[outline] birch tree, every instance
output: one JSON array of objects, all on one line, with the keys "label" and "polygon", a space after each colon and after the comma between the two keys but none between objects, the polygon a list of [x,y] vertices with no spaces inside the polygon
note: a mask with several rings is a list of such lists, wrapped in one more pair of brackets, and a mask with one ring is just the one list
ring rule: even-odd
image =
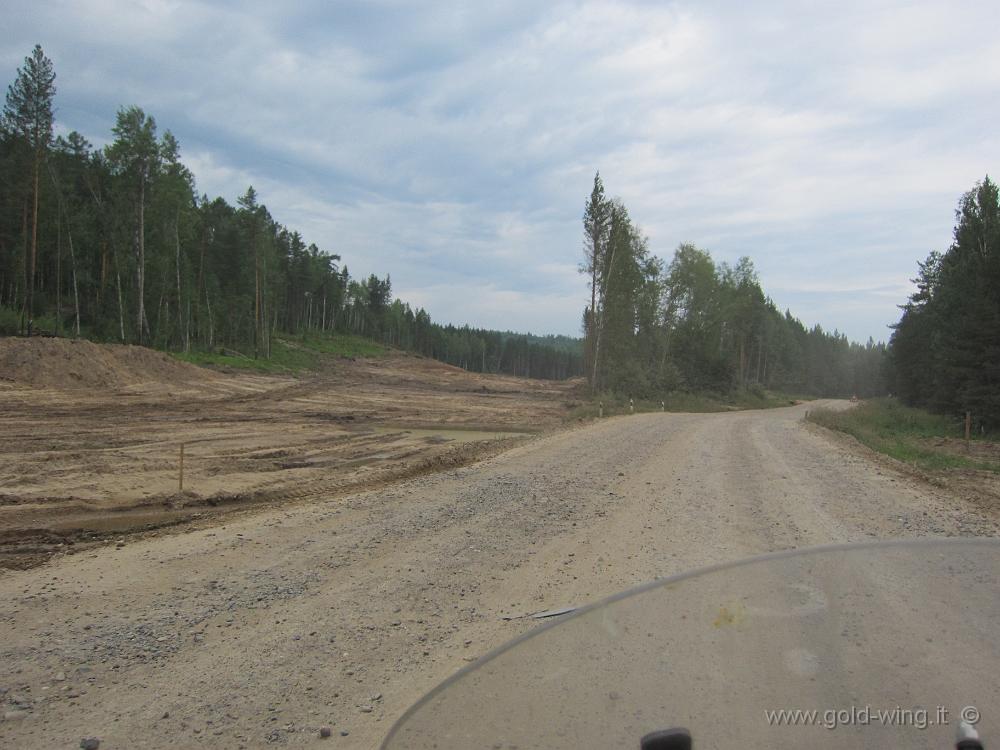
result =
[{"label": "birch tree", "polygon": [[113,173],[122,180],[132,211],[132,241],[136,262],[136,307],[135,314],[137,343],[142,344],[149,333],[145,307],[146,232],[145,215],[151,185],[160,165],[160,147],[157,141],[155,120],[135,106],[119,110],[113,133],[117,138],[107,149],[107,157]]}]

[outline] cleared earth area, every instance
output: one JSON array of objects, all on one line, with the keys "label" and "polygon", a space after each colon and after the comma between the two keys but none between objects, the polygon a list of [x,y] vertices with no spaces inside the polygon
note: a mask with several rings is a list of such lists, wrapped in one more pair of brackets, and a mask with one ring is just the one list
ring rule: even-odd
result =
[{"label": "cleared earth area", "polygon": [[[3,712],[0,739],[12,747],[78,747],[82,737],[101,737],[101,747],[377,747],[395,718],[425,692],[466,663],[538,624],[531,614],[583,604],[651,579],[767,551],[835,542],[900,537],[998,535],[996,510],[903,472],[802,421],[807,405],[779,409],[713,414],[645,414],[578,425],[530,438],[476,462],[364,487],[322,486],[298,502],[279,502],[186,525],[183,533],[142,533],[0,575],[0,653]],[[558,422],[569,407],[567,386],[509,381],[510,393],[474,393],[459,372],[446,394],[415,372],[408,387],[427,398],[419,414],[462,415],[480,431],[520,431]],[[341,386],[343,406],[305,406],[329,397],[321,387],[300,395],[295,383],[261,386],[242,407],[231,392],[218,396],[247,441],[270,429],[267,395],[285,388],[277,403],[302,401],[301,414],[347,409],[391,363],[364,362],[356,380]],[[208,411],[208,399],[200,406],[178,406],[167,429],[213,429],[220,418]],[[18,405],[19,430],[31,420],[31,398],[13,386],[3,396]],[[5,476],[13,476],[24,460],[43,462],[19,439],[17,459],[5,454]],[[121,429],[149,444],[161,439],[153,422]],[[497,422],[464,410],[480,398],[496,404]],[[52,410],[86,408],[61,395]],[[121,415],[151,397],[138,392],[133,406],[124,398]],[[385,394],[382,403],[408,408],[397,396]],[[314,468],[310,481],[326,481],[322,468]],[[320,728],[332,728],[332,738],[320,739]],[[106,414],[108,436],[118,422]]]},{"label": "cleared earth area", "polygon": [[[576,384],[473,374],[423,358],[401,355],[356,360],[330,358],[322,373],[287,377],[212,372],[139,347],[99,346],[85,341],[0,339],[0,430],[5,438],[0,444],[0,566],[28,567],[71,545],[85,545],[124,533],[210,517],[270,502],[280,503],[334,495],[355,488],[468,462],[538,432],[558,426],[575,403]],[[184,447],[184,490],[180,491],[180,451]]]}]

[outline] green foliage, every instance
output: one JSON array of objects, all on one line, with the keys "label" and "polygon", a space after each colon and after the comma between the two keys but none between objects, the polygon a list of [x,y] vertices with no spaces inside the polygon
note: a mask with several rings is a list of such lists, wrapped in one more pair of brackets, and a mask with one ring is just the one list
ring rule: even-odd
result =
[{"label": "green foliage", "polygon": [[[708,252],[689,244],[680,245],[668,265],[650,253],[648,243],[620,201],[606,200],[598,175],[584,214],[585,264],[580,268],[591,276],[591,303],[584,311],[586,372],[592,392],[611,391],[627,396],[655,398],[677,390],[743,394],[753,389],[770,389],[822,396],[869,396],[884,393],[883,368],[885,345],[870,340],[864,345],[848,342],[845,336],[816,327],[809,331],[787,311],[783,315],[762,292],[750,258],[740,258],[736,265],[716,264]],[[600,229],[602,217],[607,217],[607,230]]]},{"label": "green foliage", "polygon": [[228,370],[232,369],[281,374],[312,369],[313,360],[288,362],[287,358],[255,359],[251,355],[235,354],[232,350],[224,349],[217,352],[192,351],[186,352],[170,352],[171,356],[179,360],[200,366]]},{"label": "green foliage", "polygon": [[[362,337],[348,334],[340,335],[325,335],[312,333],[305,335],[294,341],[307,349],[318,353],[346,358],[383,356],[389,351],[386,347]],[[290,346],[292,342],[283,342]]]},{"label": "green foliage", "polygon": [[957,212],[952,245],[944,254],[933,252],[919,268],[916,291],[905,306],[890,343],[892,384],[895,390],[905,402],[930,408],[940,412],[971,411],[990,428],[1000,426],[1000,192],[995,184],[987,177],[961,198]]},{"label": "green foliage", "polygon": [[935,470],[954,468],[975,468],[1000,471],[1000,464],[960,455],[936,445],[947,445],[947,439],[956,440],[964,436],[964,419],[929,412],[925,410],[904,405],[896,398],[880,398],[866,401],[851,409],[837,410],[820,409],[809,412],[809,419],[825,427],[849,434],[872,449],[924,469]]},{"label": "green foliage", "polygon": [[32,152],[40,153],[51,145],[53,125],[53,102],[55,94],[55,72],[51,61],[45,56],[41,47],[37,44],[30,55],[25,58],[23,67],[18,70],[15,80],[8,88],[3,113],[3,129],[14,138],[21,139]]},{"label": "green foliage", "polygon": [[295,338],[275,338],[272,343],[272,355],[269,359],[253,358],[252,353],[225,348],[214,351],[171,352],[177,359],[202,366],[275,373],[320,370],[330,357],[350,358],[384,356],[388,351],[385,347],[362,337],[343,334],[325,334],[311,333]]},{"label": "green foliage", "polygon": [[[36,309],[35,293],[37,279],[39,223],[42,212],[42,168],[52,142],[54,86],[55,74],[51,61],[45,56],[40,46],[36,45],[8,89],[0,125],[2,148],[0,152],[5,198],[11,199],[13,206],[21,205],[23,260],[19,270],[17,261],[8,265],[22,272],[24,279],[20,330],[31,332]],[[6,247],[9,233],[0,233],[0,248]],[[12,213],[9,209],[2,213],[8,217]]]},{"label": "green foliage", "polygon": [[[5,307],[0,307],[0,335],[17,335],[20,331],[21,319],[21,315],[19,311]],[[34,327],[36,331],[49,333],[56,331],[56,320],[54,316],[50,315],[35,316]]]},{"label": "green foliage", "polygon": [[313,366],[319,349],[344,356],[371,356],[390,346],[421,353],[470,370],[563,379],[583,372],[580,342],[562,337],[541,337],[436,324],[425,311],[393,298],[390,276],[353,279],[339,256],[310,243],[272,217],[252,186],[232,206],[225,199],[197,195],[194,176],[182,163],[180,143],[168,130],[159,135],[154,118],[136,106],[119,110],[108,147],[96,150],[77,132],[56,140],[38,182],[37,276],[32,225],[33,163],[30,153],[35,144],[51,142],[51,113],[41,121],[41,142],[21,124],[21,98],[33,74],[53,93],[51,65],[37,47],[12,88],[0,138],[0,169],[19,178],[0,180],[0,307],[25,311],[11,331],[25,330],[25,317],[35,317],[35,328],[123,343],[140,343],[182,353],[190,359],[235,367],[247,366],[242,357],[219,354],[220,349],[266,362],[253,368],[294,370]]}]

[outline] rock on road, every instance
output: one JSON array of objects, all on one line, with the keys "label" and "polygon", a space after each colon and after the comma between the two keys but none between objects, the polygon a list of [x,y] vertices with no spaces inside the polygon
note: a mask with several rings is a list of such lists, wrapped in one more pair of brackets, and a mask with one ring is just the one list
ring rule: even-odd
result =
[{"label": "rock on road", "polygon": [[[776,410],[714,414],[650,414],[615,418],[542,437],[482,463],[350,496],[229,517],[220,526],[132,540],[0,577],[0,702],[0,741],[11,747],[77,747],[83,737],[100,737],[102,748],[302,746],[376,748],[395,718],[427,690],[468,662],[537,624],[525,614],[596,601],[624,588],[696,567],[780,549],[880,538],[944,535],[997,535],[996,518],[869,458],[803,423],[804,405]],[[331,738],[320,739],[320,728],[332,727]]]}]

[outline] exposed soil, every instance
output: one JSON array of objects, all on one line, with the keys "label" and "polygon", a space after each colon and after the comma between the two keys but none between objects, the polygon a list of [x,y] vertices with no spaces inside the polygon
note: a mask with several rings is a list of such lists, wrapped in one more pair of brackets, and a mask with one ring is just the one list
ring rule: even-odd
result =
[{"label": "exposed soil", "polygon": [[[331,359],[327,371],[299,378],[219,373],[185,364],[153,350],[55,339],[0,339],[0,429],[6,438],[0,445],[0,567],[23,567],[39,563],[54,551],[130,532],[151,529],[267,503],[285,503],[329,496],[470,461],[560,424],[575,402],[575,384],[476,375],[420,357],[397,355],[356,361]],[[180,446],[184,445],[184,485],[180,488]]]},{"label": "exposed soil", "polygon": [[[515,432],[560,421],[569,386],[499,379],[485,381],[420,360],[389,359],[345,364],[322,382],[243,377],[195,387],[148,384],[121,393],[116,408],[100,397],[16,388],[3,390],[5,429],[17,438],[5,445],[4,466],[16,499],[31,496],[31,471],[46,468],[45,454],[63,470],[45,481],[92,495],[91,506],[116,500],[98,497],[106,480],[136,494],[132,471],[169,493],[178,434],[193,444],[195,491],[216,478],[207,468],[220,461],[259,492],[286,486],[296,472],[314,472],[302,482],[304,503],[275,498],[271,505],[189,524],[183,534],[161,529],[92,547],[83,554],[58,554],[39,567],[0,573],[0,743],[12,747],[78,747],[83,737],[101,738],[101,748],[376,747],[405,708],[455,670],[537,624],[529,614],[587,603],[651,579],[771,550],[890,537],[999,535],[998,508],[914,476],[802,422],[807,405],[763,411],[710,414],[647,414],[617,417],[540,436],[481,461],[358,491],[338,483],[343,464],[284,470],[276,462],[320,460],[349,444],[383,453],[381,429],[478,425]],[[319,413],[365,420],[367,431],[356,433]],[[193,442],[204,431],[223,446]],[[163,499],[153,499],[145,512],[163,512]],[[427,443],[425,432],[413,432],[414,449]],[[252,461],[271,463],[270,471],[246,469]],[[17,500],[3,507],[5,513],[33,503]],[[80,471],[94,487],[79,486]],[[282,471],[285,483],[266,481]]]},{"label": "exposed soil", "polygon": [[212,377],[208,371],[179,361],[162,352],[138,346],[96,344],[90,341],[55,338],[29,338],[1,337],[0,342],[0,381],[21,385],[66,389],[113,389],[155,381],[169,383],[188,381],[203,381]]}]

